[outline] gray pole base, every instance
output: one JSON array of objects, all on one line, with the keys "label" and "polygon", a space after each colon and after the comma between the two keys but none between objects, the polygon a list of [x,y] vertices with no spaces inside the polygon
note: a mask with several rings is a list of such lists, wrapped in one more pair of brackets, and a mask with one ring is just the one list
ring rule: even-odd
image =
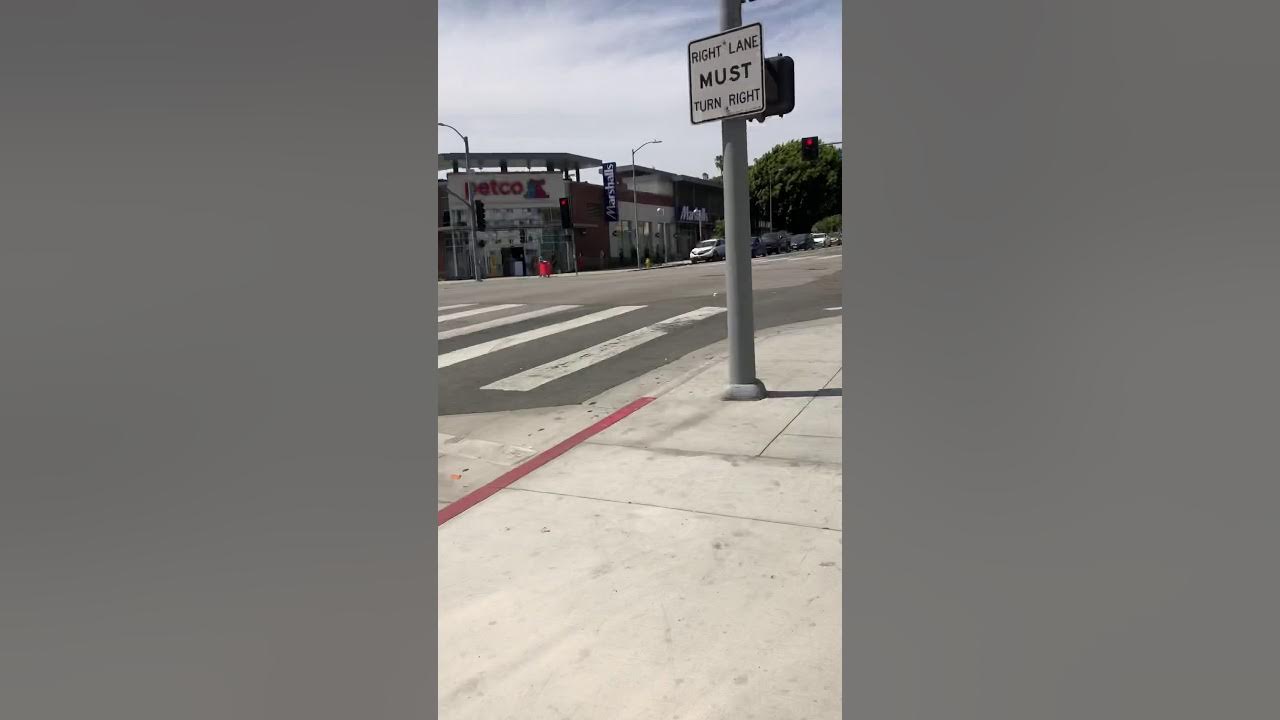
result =
[{"label": "gray pole base", "polygon": [[751,401],[764,399],[768,393],[763,383],[757,378],[754,383],[748,384],[728,384],[722,395],[722,399],[728,401]]}]

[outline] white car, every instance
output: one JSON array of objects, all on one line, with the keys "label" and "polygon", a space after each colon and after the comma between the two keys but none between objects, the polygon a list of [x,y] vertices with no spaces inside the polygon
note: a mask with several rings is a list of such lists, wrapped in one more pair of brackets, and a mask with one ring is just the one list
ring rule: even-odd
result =
[{"label": "white car", "polygon": [[819,248],[828,247],[830,239],[827,233],[814,233],[812,236],[813,243],[815,248]]},{"label": "white car", "polygon": [[690,262],[694,264],[706,261],[724,260],[726,256],[726,247],[724,238],[715,238],[701,241],[691,250],[689,258]]}]

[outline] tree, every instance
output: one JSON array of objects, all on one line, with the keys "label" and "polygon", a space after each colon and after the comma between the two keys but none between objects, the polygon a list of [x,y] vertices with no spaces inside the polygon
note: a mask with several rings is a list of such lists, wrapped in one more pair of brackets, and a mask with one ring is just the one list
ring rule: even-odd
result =
[{"label": "tree", "polygon": [[711,237],[718,238],[725,238],[726,232],[724,219],[720,219],[715,222]]},{"label": "tree", "polygon": [[748,188],[752,218],[757,221],[768,219],[771,194],[774,229],[801,232],[823,219],[840,213],[842,151],[831,145],[820,145],[818,161],[807,161],[802,158],[800,140],[793,140],[776,146],[757,159],[748,169]]},{"label": "tree", "polygon": [[818,233],[826,233],[839,232],[842,228],[842,219],[840,213],[823,218],[812,226],[811,232]]},{"label": "tree", "polygon": [[715,158],[715,166],[717,170],[721,173],[723,173],[723,155],[716,155]]}]

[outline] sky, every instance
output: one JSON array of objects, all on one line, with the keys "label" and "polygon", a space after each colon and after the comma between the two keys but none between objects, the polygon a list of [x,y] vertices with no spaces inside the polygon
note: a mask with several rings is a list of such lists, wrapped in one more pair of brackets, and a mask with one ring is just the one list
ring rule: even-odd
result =
[{"label": "sky", "polygon": [[[637,164],[690,175],[717,175],[713,159],[720,154],[720,123],[692,125],[689,119],[687,46],[690,41],[719,32],[718,2],[709,0],[439,0],[439,119],[467,134],[474,152],[567,152],[628,165],[631,149],[655,137],[663,143],[644,147],[636,156]],[[795,59],[796,110],[783,117],[748,123],[748,156],[753,160],[780,142],[815,135],[825,140],[841,140],[841,0],[757,0],[743,4],[743,24],[762,23],[765,55],[785,54]],[[462,140],[448,128],[438,128],[439,152],[462,152]],[[595,170],[582,175],[583,181],[601,182]]]}]

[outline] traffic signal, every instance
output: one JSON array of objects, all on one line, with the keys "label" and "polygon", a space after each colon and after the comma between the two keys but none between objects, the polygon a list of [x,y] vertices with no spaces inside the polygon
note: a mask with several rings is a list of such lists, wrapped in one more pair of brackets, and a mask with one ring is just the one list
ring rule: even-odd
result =
[{"label": "traffic signal", "polygon": [[475,204],[475,210],[476,230],[481,231],[486,230],[486,218],[484,202],[476,199]]},{"label": "traffic signal", "polygon": [[816,137],[807,137],[802,139],[802,159],[810,161],[817,161],[819,154],[819,139]]},{"label": "traffic signal", "polygon": [[561,223],[563,229],[568,229],[572,228],[571,211],[569,198],[565,197],[559,198],[559,203]]},{"label": "traffic signal", "polygon": [[794,62],[791,57],[779,55],[765,59],[765,109],[756,119],[762,123],[767,116],[782,116],[794,110],[795,104],[795,83]]}]

